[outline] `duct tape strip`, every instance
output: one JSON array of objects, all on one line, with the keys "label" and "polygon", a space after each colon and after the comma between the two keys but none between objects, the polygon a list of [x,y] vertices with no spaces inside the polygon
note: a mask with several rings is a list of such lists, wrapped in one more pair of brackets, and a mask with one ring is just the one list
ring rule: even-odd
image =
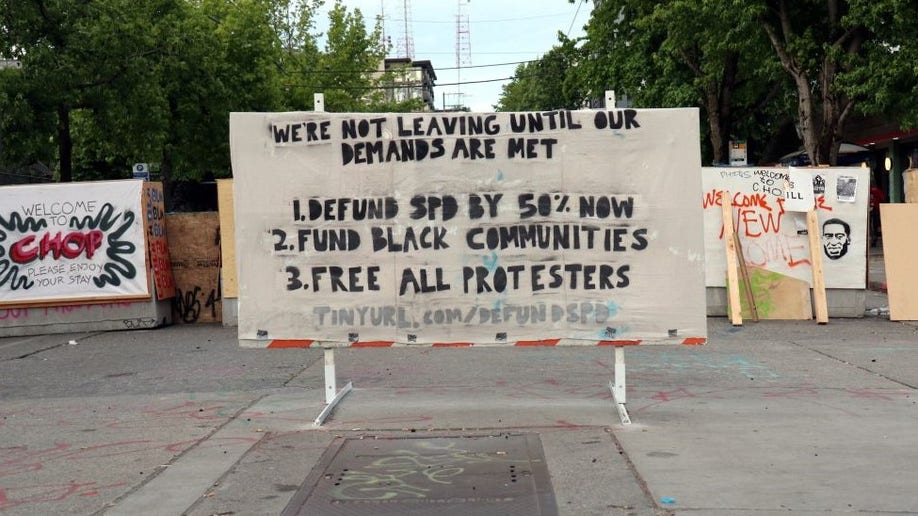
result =
[{"label": "duct tape strip", "polygon": [[[576,341],[557,339],[535,340],[517,341],[511,344],[477,344],[470,342],[459,342],[433,343],[425,345],[419,344],[403,344],[392,341],[357,341],[345,343],[324,343],[314,340],[272,340],[266,348],[273,349],[319,347],[366,348],[405,347],[413,346],[418,347],[493,347],[500,346],[533,347],[574,346],[606,346],[617,347],[634,346],[642,344],[642,340],[613,340],[591,341]],[[690,346],[703,345],[708,341],[705,337],[687,337],[682,340],[681,344]]]}]

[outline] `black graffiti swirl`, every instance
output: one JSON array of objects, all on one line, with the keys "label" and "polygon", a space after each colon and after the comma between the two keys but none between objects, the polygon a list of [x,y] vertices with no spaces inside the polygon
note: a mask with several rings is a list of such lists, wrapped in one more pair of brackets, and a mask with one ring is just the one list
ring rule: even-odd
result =
[{"label": "black graffiti swirl", "polygon": [[47,227],[47,221],[43,219],[36,219],[32,217],[24,217],[19,213],[14,212],[10,214],[8,220],[0,215],[0,286],[5,286],[8,282],[11,290],[16,290],[20,288],[29,289],[34,285],[34,281],[29,279],[20,273],[20,267],[13,264],[7,256],[6,249],[3,243],[8,239],[7,231],[16,231],[21,233],[29,231],[37,231]]},{"label": "black graffiti swirl", "polygon": [[[134,278],[137,273],[136,266],[125,257],[133,254],[136,250],[135,244],[127,240],[121,239],[134,223],[135,213],[126,209],[122,214],[116,214],[113,205],[106,202],[95,217],[86,216],[81,219],[72,216],[70,226],[79,229],[99,229],[107,233],[107,244],[106,255],[110,261],[103,266],[104,273],[93,278],[93,282],[99,288],[103,288],[107,283],[116,286],[121,285],[121,278],[130,279]],[[118,225],[112,232],[108,231]]]}]

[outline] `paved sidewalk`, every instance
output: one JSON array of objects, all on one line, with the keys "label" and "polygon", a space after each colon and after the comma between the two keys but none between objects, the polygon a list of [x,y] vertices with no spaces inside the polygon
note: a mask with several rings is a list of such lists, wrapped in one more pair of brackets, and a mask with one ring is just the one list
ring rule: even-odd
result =
[{"label": "paved sidewalk", "polygon": [[[557,348],[511,349],[348,349],[336,351],[339,380],[353,380],[355,389],[321,429],[311,425],[324,403],[322,350],[255,350],[238,348],[234,330],[215,326],[177,326],[158,330],[0,339],[0,513],[5,514],[279,515],[336,437],[359,438],[536,434],[541,443],[560,515],[645,515],[918,514],[918,475],[911,474],[918,457],[918,325],[869,317],[828,323],[766,321],[733,328],[724,318],[709,318],[709,344],[702,347],[639,347],[626,349],[630,426],[621,425],[607,387],[613,368],[611,349]],[[868,309],[886,306],[885,295],[868,291]]]}]

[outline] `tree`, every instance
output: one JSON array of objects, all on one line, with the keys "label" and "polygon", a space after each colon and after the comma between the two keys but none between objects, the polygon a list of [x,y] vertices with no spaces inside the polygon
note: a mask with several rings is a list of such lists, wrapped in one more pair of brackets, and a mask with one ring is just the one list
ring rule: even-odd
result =
[{"label": "tree", "polygon": [[200,179],[204,177],[226,177],[230,175],[229,136],[228,114],[233,111],[274,111],[282,105],[281,79],[282,51],[277,34],[271,23],[271,14],[276,4],[268,0],[202,0],[198,3],[187,3],[174,13],[175,17],[161,25],[159,39],[167,43],[157,69],[160,111],[165,122],[161,161],[162,179]]},{"label": "tree", "polygon": [[[326,38],[325,50],[318,60],[319,69],[322,73],[317,75],[319,88],[325,95],[326,108],[330,111],[347,112],[356,112],[372,110],[371,106],[386,103],[386,97],[383,89],[379,88],[382,78],[381,65],[385,57],[385,49],[381,42],[381,27],[379,19],[371,33],[367,31],[364,17],[358,8],[349,13],[341,1],[337,0],[329,13],[330,24]],[[378,74],[372,70],[381,70]]]},{"label": "tree", "polygon": [[916,93],[915,48],[918,43],[914,23],[918,16],[918,6],[908,0],[831,0],[800,2],[789,2],[785,0],[767,0],[758,6],[759,19],[784,69],[795,85],[798,101],[797,122],[810,162],[814,164],[836,164],[845,124],[856,109],[864,113],[888,113],[898,106],[903,123],[915,122],[918,111],[907,96]]},{"label": "tree", "polygon": [[272,23],[279,39],[282,51],[282,64],[281,69],[283,93],[283,110],[313,110],[314,93],[318,92],[316,79],[322,74],[317,65],[319,64],[321,52],[318,47],[315,29],[315,17],[323,2],[306,0],[295,0],[291,2],[280,2],[272,13]]},{"label": "tree", "polygon": [[[737,120],[770,107],[779,114],[782,106],[780,102],[783,82],[772,80],[777,62],[768,59],[767,42],[756,24],[755,16],[748,13],[744,2],[737,0],[670,0],[659,2],[648,0],[606,0],[596,7],[587,26],[587,39],[584,45],[584,63],[576,70],[594,97],[600,97],[607,88],[626,94],[636,106],[653,107],[702,106],[710,148],[708,154],[716,164],[727,162],[729,140],[742,127],[744,132],[774,132],[775,128],[764,131],[747,123],[738,125]],[[776,117],[769,117],[763,123],[769,124]]]},{"label": "tree", "polygon": [[577,41],[568,38],[562,33],[558,33],[559,43],[537,60],[521,64],[516,69],[512,81],[502,87],[502,92],[496,110],[501,111],[537,111],[557,109],[576,109],[582,106],[587,97],[572,70],[581,62],[582,54],[577,45]]},{"label": "tree", "polygon": [[51,114],[50,101],[42,95],[42,89],[34,87],[27,80],[22,69],[0,69],[0,168],[20,169],[36,163],[50,164],[54,161],[55,151],[53,143],[49,141],[47,135],[52,134],[55,128],[55,119]]},{"label": "tree", "polygon": [[385,76],[374,73],[384,58],[379,23],[369,32],[358,9],[350,13],[340,1],[333,6],[325,50],[319,50],[313,20],[321,3],[305,0],[95,0],[86,3],[67,0],[0,0],[0,56],[22,61],[22,70],[0,70],[0,165],[43,161],[56,165],[60,181],[127,177],[133,162],[150,162],[154,171],[158,169],[169,194],[172,181],[230,175],[228,118],[231,111],[273,111],[312,108],[312,92],[324,90],[329,110],[414,109],[418,102],[392,103],[378,87]]},{"label": "tree", "polygon": [[55,143],[60,179],[118,177],[128,173],[132,161],[160,161],[164,181],[169,183],[176,168],[180,177],[198,177],[207,173],[225,175],[229,173],[227,116],[230,110],[270,110],[279,106],[278,60],[275,35],[267,22],[270,0],[205,0],[190,2],[183,0],[151,0],[139,3],[124,0],[102,0],[76,3],[65,0],[0,1],[5,51],[23,61],[24,83],[3,85],[8,97],[23,98],[32,111],[55,119]]},{"label": "tree", "polygon": [[21,60],[27,85],[18,93],[25,95],[31,107],[56,114],[55,140],[57,144],[60,179],[68,182],[72,177],[72,143],[71,117],[74,110],[92,108],[98,105],[106,90],[120,90],[129,84],[131,74],[139,69],[134,65],[142,55],[137,55],[134,45],[127,45],[124,19],[129,16],[124,10],[129,5],[121,0],[108,0],[104,2],[76,3],[57,0],[18,2],[6,0],[0,10],[5,39],[3,52]]}]

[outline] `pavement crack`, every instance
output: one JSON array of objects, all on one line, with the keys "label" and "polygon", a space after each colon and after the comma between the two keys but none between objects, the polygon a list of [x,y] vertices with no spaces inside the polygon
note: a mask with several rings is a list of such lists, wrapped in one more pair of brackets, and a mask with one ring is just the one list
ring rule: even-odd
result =
[{"label": "pavement crack", "polygon": [[318,362],[325,359],[321,356],[319,356],[310,361],[307,361],[306,365],[303,366],[293,373],[290,376],[282,385],[284,387],[290,387],[290,383],[292,382],[298,377],[304,373]]},{"label": "pavement crack", "polygon": [[[227,426],[236,421],[239,416],[261,401],[270,394],[266,393],[255,398],[232,413],[225,421],[214,428],[178,454],[174,456],[165,464],[158,466],[155,471],[129,490],[113,500],[100,510],[92,513],[92,516],[101,516],[108,510],[113,508],[139,491],[158,477],[163,472],[196,449],[203,443],[207,441]],[[226,471],[220,478],[222,479],[226,474]],[[197,505],[196,501],[192,506]]]},{"label": "pavement crack", "polygon": [[655,516],[670,516],[674,513],[666,509],[660,507],[655,499],[646,479],[640,473],[634,463],[611,427],[606,427],[605,430],[610,437],[619,454],[631,472],[641,490],[646,498],[654,508]]},{"label": "pavement crack", "polygon": [[[25,359],[48,351],[64,347],[70,345],[68,342],[63,342],[58,344],[52,345],[10,358],[0,360],[4,362],[9,361]],[[103,332],[97,332],[95,333],[87,334],[79,339],[80,343],[99,335]]]},{"label": "pavement crack", "polygon": [[895,379],[891,377],[870,369],[866,367],[855,364],[817,349],[813,349],[800,344],[796,342],[792,342],[794,344],[845,365],[850,366],[873,375],[877,376],[895,384],[912,389],[918,389],[918,386],[910,384],[900,380]]}]

